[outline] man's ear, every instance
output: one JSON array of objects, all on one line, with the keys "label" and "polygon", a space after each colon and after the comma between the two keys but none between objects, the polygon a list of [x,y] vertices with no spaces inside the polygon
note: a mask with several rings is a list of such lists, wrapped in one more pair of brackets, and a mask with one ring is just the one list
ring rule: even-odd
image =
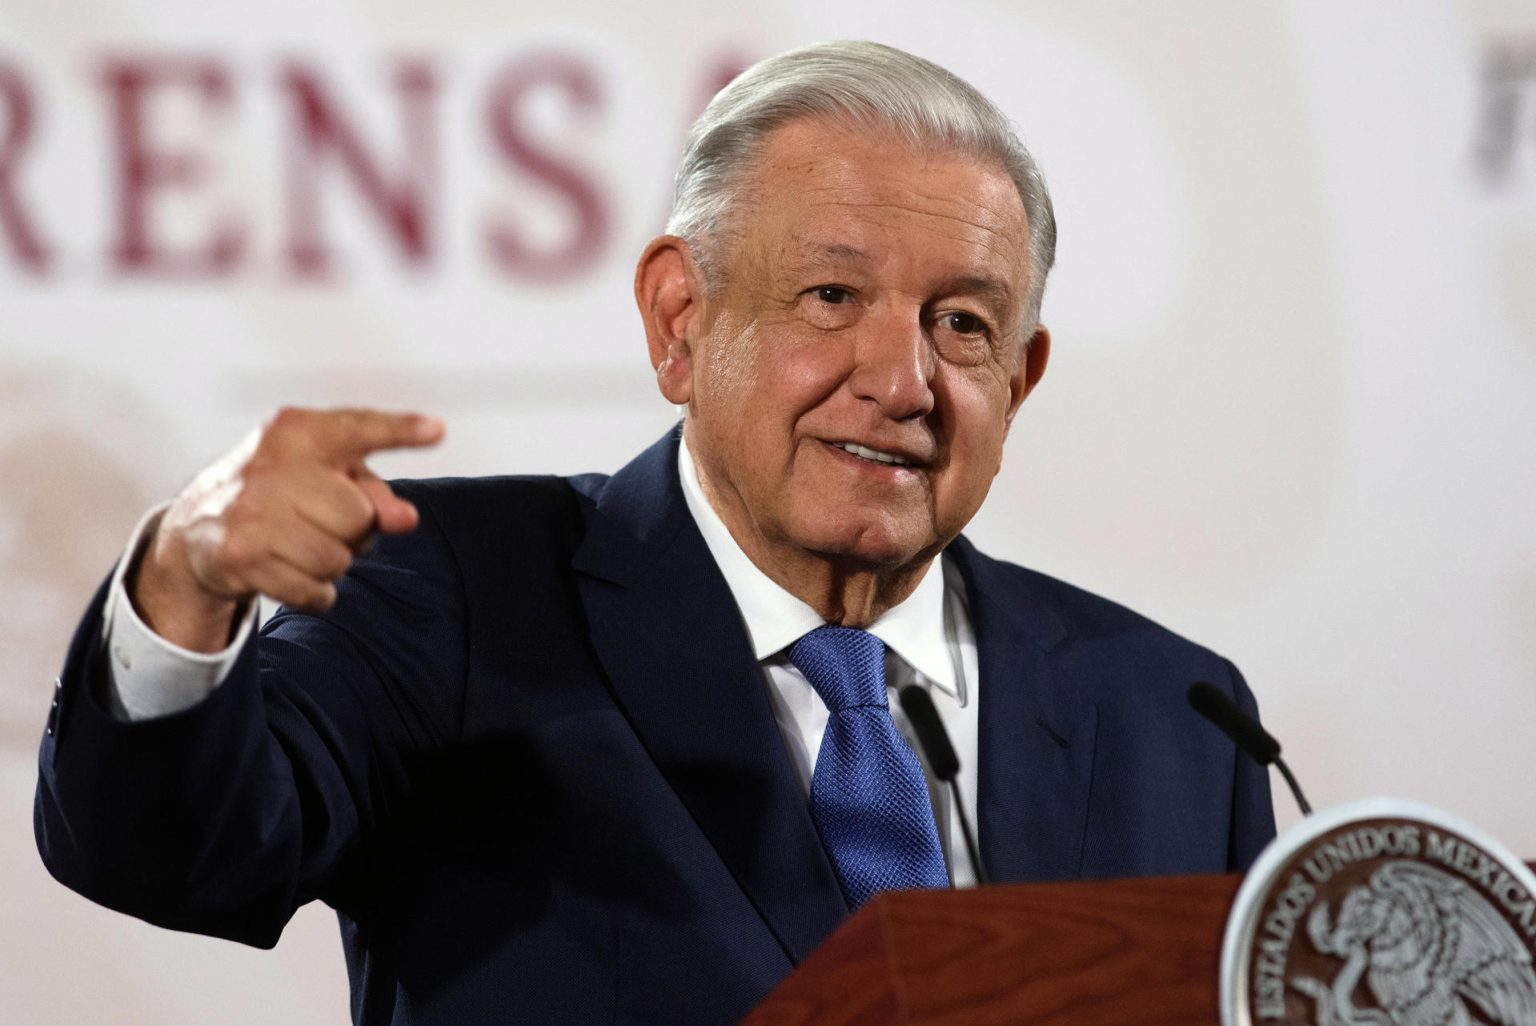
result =
[{"label": "man's ear", "polygon": [[692,351],[688,336],[689,326],[699,314],[700,295],[696,269],[686,241],[674,236],[660,236],[650,242],[640,257],[634,284],[636,300],[646,332],[648,348],[660,392],[675,405],[686,405],[692,397]]},{"label": "man's ear", "polygon": [[1010,403],[1006,416],[1007,423],[1011,426],[1012,419],[1024,401],[1044,374],[1050,351],[1050,332],[1043,326],[1037,326],[1028,342],[1010,381]]}]

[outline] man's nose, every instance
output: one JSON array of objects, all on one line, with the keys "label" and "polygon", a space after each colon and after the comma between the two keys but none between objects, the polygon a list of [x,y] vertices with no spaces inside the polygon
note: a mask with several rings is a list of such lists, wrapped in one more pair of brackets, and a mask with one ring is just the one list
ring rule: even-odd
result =
[{"label": "man's nose", "polygon": [[901,420],[928,415],[934,407],[934,397],[931,385],[936,366],[936,355],[924,325],[921,310],[906,307],[887,310],[865,320],[856,342],[855,365],[850,376],[850,385],[858,398],[875,401],[889,419]]}]

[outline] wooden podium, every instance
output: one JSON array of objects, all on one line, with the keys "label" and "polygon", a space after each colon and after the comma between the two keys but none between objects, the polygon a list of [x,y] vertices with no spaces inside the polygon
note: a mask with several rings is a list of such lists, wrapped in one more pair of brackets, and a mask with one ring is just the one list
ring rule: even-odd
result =
[{"label": "wooden podium", "polygon": [[1240,882],[1238,874],[1007,886],[961,891],[907,892],[877,896],[838,930],[744,1020],[743,1026],[889,1026],[895,1024],[962,1026],[1217,1026],[1219,956],[1227,914]]}]

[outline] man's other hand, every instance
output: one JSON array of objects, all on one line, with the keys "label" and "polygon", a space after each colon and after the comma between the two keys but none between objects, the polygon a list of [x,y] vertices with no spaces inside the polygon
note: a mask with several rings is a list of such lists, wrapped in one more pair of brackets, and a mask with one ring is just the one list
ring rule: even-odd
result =
[{"label": "man's other hand", "polygon": [[419,520],[416,507],[398,497],[365,465],[365,457],[378,450],[434,445],[445,433],[441,420],[420,415],[349,409],[323,411],[283,408],[237,447],[199,474],[169,505],[129,590],[135,606],[150,628],[166,640],[194,651],[213,652],[226,646],[239,604],[261,594],[297,608],[327,610],[336,600],[336,581],[377,531],[392,534],[414,530]]}]

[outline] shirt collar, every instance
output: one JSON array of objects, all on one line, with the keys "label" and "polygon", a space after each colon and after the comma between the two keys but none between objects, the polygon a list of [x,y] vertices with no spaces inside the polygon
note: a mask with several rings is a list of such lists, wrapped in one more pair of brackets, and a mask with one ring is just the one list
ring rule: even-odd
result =
[{"label": "shirt collar", "polygon": [[[772,580],[748,558],[704,495],[687,442],[680,440],[678,462],[681,486],[688,507],[741,612],[756,658],[760,661],[773,657],[805,634],[823,625],[823,620],[814,609]],[[959,695],[951,647],[946,639],[945,574],[932,572],[932,564],[911,594],[866,628],[919,673],[950,694]]]}]

